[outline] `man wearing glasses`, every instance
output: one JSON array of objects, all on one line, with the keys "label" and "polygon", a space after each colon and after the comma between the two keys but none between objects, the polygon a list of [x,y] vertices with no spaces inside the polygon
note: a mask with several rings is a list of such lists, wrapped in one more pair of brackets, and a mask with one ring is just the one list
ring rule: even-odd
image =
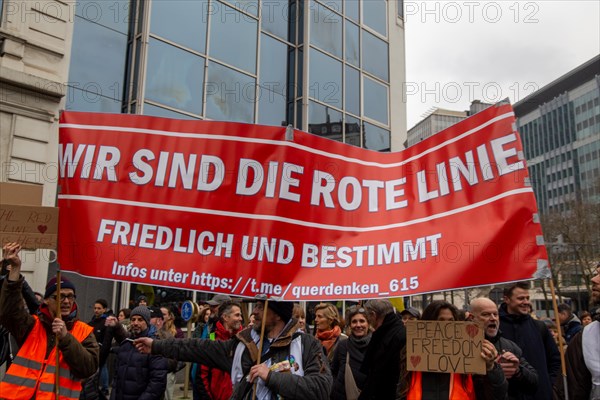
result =
[{"label": "man wearing glasses", "polygon": [[[3,399],[51,398],[55,392],[56,356],[57,346],[59,353],[59,398],[78,398],[81,390],[81,380],[92,376],[98,368],[99,347],[93,333],[93,328],[77,319],[77,308],[75,286],[65,278],[61,279],[60,293],[57,292],[56,278],[51,279],[47,284],[43,301],[35,315],[31,315],[23,305],[22,288],[25,278],[20,274],[21,264],[19,253],[21,246],[15,243],[8,243],[3,248],[3,262],[8,265],[9,273],[0,290],[0,324],[4,325],[15,338],[21,348],[0,383],[0,392]],[[60,318],[56,317],[58,309],[60,313]]]}]

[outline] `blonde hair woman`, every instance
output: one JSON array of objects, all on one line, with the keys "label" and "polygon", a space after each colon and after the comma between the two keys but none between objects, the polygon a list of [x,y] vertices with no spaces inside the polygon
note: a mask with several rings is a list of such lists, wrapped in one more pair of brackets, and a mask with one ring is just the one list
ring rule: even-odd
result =
[{"label": "blonde hair woman", "polygon": [[333,359],[333,356],[338,343],[342,339],[348,338],[341,332],[342,325],[342,321],[338,311],[337,307],[332,304],[326,303],[320,303],[315,308],[315,318],[316,336],[320,341],[325,349],[327,357],[330,363]]}]

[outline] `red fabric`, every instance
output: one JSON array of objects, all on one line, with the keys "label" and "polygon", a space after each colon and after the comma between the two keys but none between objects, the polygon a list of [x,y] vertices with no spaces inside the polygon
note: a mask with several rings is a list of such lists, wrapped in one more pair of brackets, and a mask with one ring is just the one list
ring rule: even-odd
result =
[{"label": "red fabric", "polygon": [[[231,398],[233,386],[232,385],[230,373],[214,368],[210,368],[201,364],[201,377],[207,391],[213,400],[228,400]],[[228,340],[240,331],[242,328],[235,332],[231,333],[222,325],[221,321],[218,321],[216,325],[215,336],[217,340]]]},{"label": "red fabric", "polygon": [[333,329],[325,331],[317,331],[317,337],[320,341],[323,346],[326,350],[327,355],[329,355],[330,351],[336,342],[338,338],[341,334],[341,330],[339,326],[335,326]]},{"label": "red fabric", "polygon": [[[452,374],[451,383],[451,391],[449,396],[449,400],[476,400],[472,379],[471,375],[467,375],[466,388],[463,387],[462,378],[463,375],[459,374]],[[412,372],[411,385],[410,391],[407,395],[406,400],[422,400],[422,377],[421,372]]]}]

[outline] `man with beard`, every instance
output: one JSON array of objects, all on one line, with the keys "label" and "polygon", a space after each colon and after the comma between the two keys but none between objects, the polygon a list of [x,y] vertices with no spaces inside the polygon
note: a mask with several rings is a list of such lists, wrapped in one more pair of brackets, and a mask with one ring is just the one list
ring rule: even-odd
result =
[{"label": "man with beard", "polygon": [[[565,355],[568,391],[570,400],[593,400],[600,399],[600,313],[596,313],[593,322],[585,326],[583,330],[573,337],[568,347]],[[598,264],[594,275],[591,280],[592,286],[592,292],[591,296],[593,304],[597,306],[600,305],[600,264]],[[554,388],[558,398],[565,398],[563,381],[560,379],[555,381]]]},{"label": "man with beard", "polygon": [[[265,319],[263,322],[264,303],[259,301],[253,310],[255,321],[254,326],[243,330],[227,341],[214,341],[203,339],[153,340],[149,338],[136,339],[135,344],[139,351],[148,354],[158,354],[183,361],[191,361],[229,372],[233,383],[233,391],[231,399],[244,399],[252,397],[253,388],[256,384],[256,399],[261,400],[275,399],[279,396],[290,400],[295,399],[328,400],[332,384],[332,377],[320,343],[316,338],[301,332],[297,329],[298,321],[292,317],[293,303],[269,301]],[[264,322],[265,325],[261,359],[262,363],[257,365],[261,327]]]},{"label": "man with beard", "polygon": [[161,400],[166,389],[167,379],[167,358],[155,355],[140,354],[133,345],[133,340],[142,337],[148,337],[151,317],[150,309],[142,305],[133,309],[130,315],[130,321],[129,334],[114,316],[108,317],[105,324],[113,330],[114,338],[120,345],[118,349],[113,387],[111,394],[111,400],[117,399],[132,400],[136,399],[153,400]]},{"label": "man with beard", "polygon": [[516,282],[504,288],[504,302],[499,308],[500,328],[504,337],[516,343],[523,351],[523,356],[536,370],[538,374],[538,389],[531,399],[540,400],[548,400],[552,398],[552,384],[559,375],[561,364],[559,351],[554,340],[545,323],[532,318],[530,314],[531,306],[529,292],[530,282]]},{"label": "man with beard", "polygon": [[[81,380],[92,376],[98,368],[98,360],[99,348],[93,333],[93,328],[77,319],[77,308],[75,286],[65,278],[61,278],[61,287],[58,293],[56,278],[51,279],[47,284],[43,300],[35,315],[30,315],[24,304],[22,293],[24,278],[20,273],[21,265],[19,254],[21,246],[15,243],[8,243],[3,248],[3,259],[7,261],[10,269],[7,279],[3,282],[0,294],[0,322],[15,338],[20,348],[13,362],[6,372],[0,384],[0,396],[4,399],[12,399],[55,398],[56,351],[59,351],[58,366],[60,375],[59,388],[60,398],[78,398],[81,390]],[[56,317],[58,308],[61,317]]]},{"label": "man with beard", "polygon": [[491,300],[487,298],[476,298],[470,304],[470,319],[479,324],[483,328],[486,339],[494,345],[499,355],[497,361],[499,363],[508,382],[508,398],[511,400],[522,400],[531,399],[533,394],[537,391],[538,381],[537,371],[530,365],[522,355],[522,350],[513,342],[503,337],[499,329],[499,317],[497,305]]},{"label": "man with beard", "polygon": [[[242,328],[242,320],[243,320],[240,303],[226,302],[219,306],[218,311],[219,319],[216,324],[215,329],[215,339],[222,341],[228,340],[235,336]],[[229,400],[232,393],[231,377],[228,371],[223,371],[216,368],[210,368],[202,364],[201,369],[201,375],[204,385],[212,400]]]}]

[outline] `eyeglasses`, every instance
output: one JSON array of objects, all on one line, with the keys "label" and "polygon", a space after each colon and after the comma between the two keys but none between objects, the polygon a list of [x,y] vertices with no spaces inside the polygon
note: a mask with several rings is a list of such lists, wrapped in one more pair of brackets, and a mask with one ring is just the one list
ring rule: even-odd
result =
[{"label": "eyeglasses", "polygon": [[[68,299],[70,301],[74,301],[72,300],[76,299],[76,295],[72,294],[67,294],[69,295],[60,295],[60,300],[63,301],[64,299]],[[56,301],[58,297],[58,295],[56,294],[48,297]]]}]

